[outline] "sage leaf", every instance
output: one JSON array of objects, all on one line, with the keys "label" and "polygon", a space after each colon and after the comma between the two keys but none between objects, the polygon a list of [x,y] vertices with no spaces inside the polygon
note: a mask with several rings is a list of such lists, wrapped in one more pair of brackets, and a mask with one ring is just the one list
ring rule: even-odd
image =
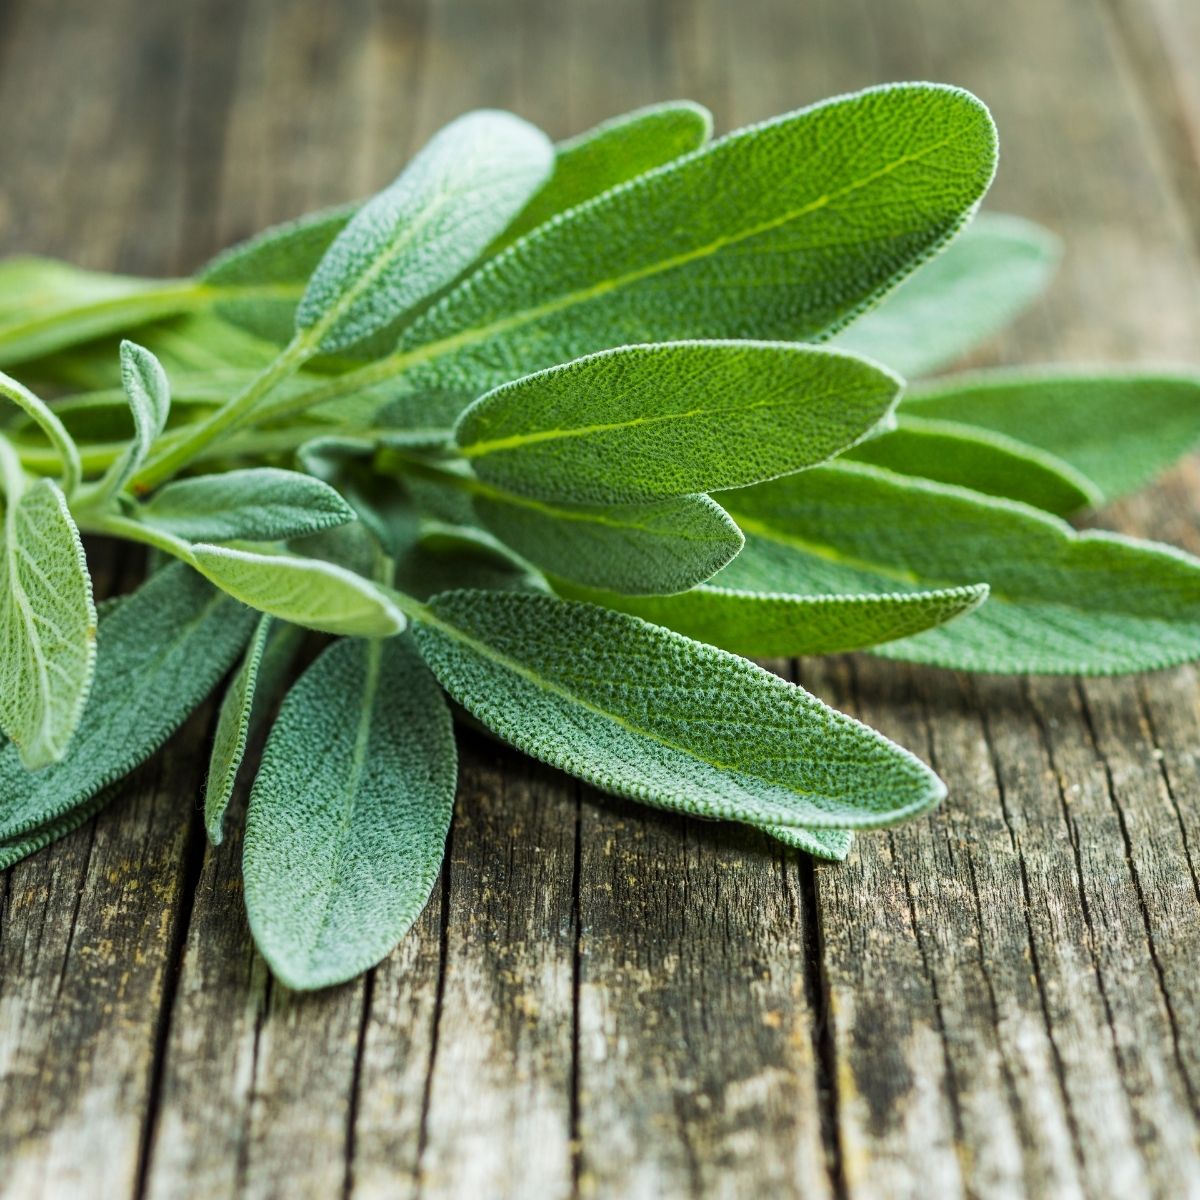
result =
[{"label": "sage leaf", "polygon": [[1091,481],[1102,500],[1111,500],[1141,487],[1184,454],[1200,446],[1200,375],[1192,371],[1086,370],[1073,367],[1009,371],[989,371],[956,376],[918,390],[904,401],[903,411],[914,416],[965,423],[1012,437],[1058,457]]},{"label": "sage leaf", "polygon": [[405,551],[396,564],[393,584],[402,592],[422,600],[440,592],[463,587],[499,590],[545,590],[544,582],[504,549],[502,545],[481,531],[447,527],[428,527],[419,540]]},{"label": "sage leaf", "polygon": [[191,561],[198,571],[223,590],[253,608],[299,625],[328,633],[387,638],[405,628],[405,616],[378,585],[349,570],[329,562],[287,554],[200,543],[191,548]]},{"label": "sage leaf", "polygon": [[71,833],[116,798],[120,790],[117,785],[101,790],[97,795],[47,823],[8,839],[0,840],[0,871],[5,869]]},{"label": "sage leaf", "polygon": [[1103,498],[1097,486],[1068,463],[1043,450],[989,430],[949,421],[903,416],[897,420],[895,429],[851,449],[844,457],[881,466],[899,473],[967,487],[981,493],[1015,499],[1061,516],[1100,502]]},{"label": "sage leaf", "polygon": [[[11,377],[0,373],[0,396],[14,403],[25,417],[35,423],[51,444],[57,465],[61,468],[62,489],[68,497],[72,496],[79,486],[82,474],[80,453],[75,443],[54,411],[39,397]],[[4,474],[7,478],[6,488],[10,496],[15,495],[13,484],[20,476],[20,466],[5,462]]]},{"label": "sage leaf", "polygon": [[[20,492],[9,478],[0,548],[0,726],[14,745],[26,770],[42,768],[62,759],[79,724],[94,670],[96,618],[90,579],[80,537],[61,490],[50,480],[42,479]],[[6,447],[0,447],[0,455],[12,455]]]},{"label": "sage leaf", "polygon": [[689,101],[672,101],[648,106],[609,120],[556,146],[552,173],[505,232],[488,250],[493,254],[551,218],[611,188],[702,146],[712,133],[712,116],[705,108]]},{"label": "sage leaf", "polygon": [[189,541],[283,541],[355,520],[355,512],[334,488],[320,480],[300,472],[268,467],[256,467],[180,479],[159,489],[139,508],[139,517],[155,527]]},{"label": "sage leaf", "polygon": [[[557,580],[554,588],[566,597],[585,600],[627,613],[736,654],[756,658],[789,657],[835,653],[866,648],[922,632],[977,608],[988,596],[987,584],[922,591],[840,595],[794,595],[783,590],[794,585],[782,563],[774,560],[757,537],[751,536],[739,557],[710,582],[674,596],[633,596],[576,588]],[[739,589],[719,582],[746,558],[757,559],[760,570],[755,572],[758,589]],[[803,563],[794,563],[792,569],[803,570]]]},{"label": "sage leaf", "polygon": [[409,388],[440,387],[470,396],[531,372],[615,345],[694,338],[808,339],[830,335],[892,287],[958,231],[992,180],[996,153],[994,126],[979,100],[955,88],[915,83],[871,89],[743,129],[603,194],[539,228],[478,269],[403,332],[397,357],[371,367],[372,377],[407,371]]},{"label": "sage leaf", "polygon": [[738,553],[744,541],[737,526],[717,503],[704,495],[613,507],[550,504],[491,489],[474,496],[474,509],[481,523],[517,554],[539,568],[580,585],[636,594],[679,593],[711,577]]},{"label": "sage leaf", "polygon": [[233,663],[249,635],[255,619],[253,612],[224,596],[183,564],[174,564],[156,573],[136,592],[101,613],[93,684],[75,735],[62,761],[35,773],[27,772],[13,743],[0,748],[0,841],[10,841],[72,813],[148,758],[186,719]]},{"label": "sage leaf", "polygon": [[855,357],[812,347],[781,343],[709,341],[627,347],[599,353],[528,376],[487,393],[464,412],[455,430],[460,453],[482,479],[510,491],[554,502],[612,504],[644,502],[742,485],[812,466],[853,445],[890,414],[902,384],[891,373]]},{"label": "sage leaf", "polygon": [[1200,561],[1174,549],[1103,532],[1076,533],[1064,521],[1025,505],[860,464],[837,463],[739,491],[722,493],[720,498],[750,535],[769,529],[772,538],[786,542],[796,556],[795,592],[811,594],[883,590],[910,591],[966,585],[986,578],[991,590],[986,605],[947,624],[876,648],[883,656],[959,669],[995,672],[1099,675],[1169,666],[1200,657]]},{"label": "sage leaf", "polygon": [[879,360],[908,378],[925,374],[950,363],[1005,326],[1046,288],[1060,257],[1060,243],[1048,230],[1019,217],[982,212],[947,248],[904,281],[875,308],[861,316],[834,339],[833,346]]},{"label": "sage leaf", "polygon": [[327,250],[361,206],[357,202],[315,212],[272,227],[222,252],[198,272],[199,279],[214,290],[216,311],[229,322],[273,343],[287,343],[295,332],[295,312],[309,280]]},{"label": "sage leaf", "polygon": [[126,340],[121,343],[120,352],[122,386],[132,420],[133,434],[124,451],[105,474],[97,489],[98,496],[110,496],[119,491],[133,475],[149,453],[154,443],[165,428],[171,405],[170,385],[163,367],[152,353],[140,345]]},{"label": "sage leaf", "polygon": [[205,788],[204,821],[210,842],[216,847],[223,839],[224,817],[231,799],[250,736],[261,723],[269,706],[280,692],[303,634],[299,627],[264,616],[259,620],[238,668],[225,691],[219,711]]},{"label": "sage leaf", "polygon": [[70,346],[78,345],[106,335],[129,331],[143,324],[194,309],[207,303],[190,280],[158,281],[92,271],[46,258],[22,257],[0,261],[0,367],[10,368]]},{"label": "sage leaf", "polygon": [[311,277],[296,314],[296,327],[326,354],[345,350],[399,321],[468,266],[513,219],[550,172],[554,149],[541,131],[511,114],[484,110],[461,117],[436,134],[392,185],[365,204],[333,241]]},{"label": "sage leaf", "polygon": [[289,692],[270,734],[249,801],[243,857],[246,907],[254,940],[276,977],[290,988],[311,989],[334,985],[356,976],[385,957],[410,928],[426,904],[440,869],[454,802],[457,762],[451,716],[437,686],[406,637],[383,642],[344,638],[327,648]]},{"label": "sage leaf", "polygon": [[793,827],[846,829],[890,824],[936,804],[945,793],[940,780],[915,757],[793,685],[740,658],[622,614],[533,593],[458,591],[435,596],[415,622],[415,636],[424,658],[449,694],[477,719],[511,744],[604,790],[664,808],[705,817]]}]

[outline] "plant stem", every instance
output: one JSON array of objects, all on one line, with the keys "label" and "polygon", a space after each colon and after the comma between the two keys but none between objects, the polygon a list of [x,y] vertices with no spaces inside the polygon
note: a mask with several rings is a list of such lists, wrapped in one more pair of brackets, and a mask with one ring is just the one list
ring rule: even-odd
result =
[{"label": "plant stem", "polygon": [[167,533],[142,524],[136,520],[112,513],[95,513],[84,511],[75,515],[79,528],[83,532],[113,536],[151,546],[189,563],[193,561],[190,547],[186,541]]},{"label": "plant stem", "polygon": [[56,414],[42,401],[21,383],[0,372],[0,394],[10,400],[20,408],[38,425],[54,446],[62,472],[62,489],[69,498],[79,486],[82,476],[80,457],[77,446]]}]

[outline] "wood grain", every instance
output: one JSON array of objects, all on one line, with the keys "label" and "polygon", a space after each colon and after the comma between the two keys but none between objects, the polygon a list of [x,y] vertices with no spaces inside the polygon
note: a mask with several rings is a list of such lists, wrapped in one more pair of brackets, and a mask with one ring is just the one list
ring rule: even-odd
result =
[{"label": "wood grain", "polygon": [[[212,714],[203,712],[90,824],[5,874],[0,910],[0,1197],[515,1197],[1173,1197],[1200,1194],[1200,677],[1194,668],[1110,682],[973,678],[853,656],[801,664],[799,680],[931,759],[952,788],[943,810],[901,830],[862,837],[844,867],[819,866],[758,836],[617,803],[472,734],[463,737],[462,783],[445,872],[418,927],[384,964],[353,985],[308,997],[272,984],[250,941],[242,908],[237,829],[216,853],[204,845],[197,807]],[[511,107],[560,137],[635,105],[686,94],[714,107],[720,130],[885,78],[938,78],[972,87],[995,109],[1004,148],[993,204],[1043,220],[1064,237],[1068,257],[1049,295],[974,362],[1193,360],[1200,321],[1200,28],[1184,0],[811,0],[606,0],[342,0],[183,0],[150,7],[132,0],[8,0],[0,15],[0,248],[62,255],[89,265],[165,274],[188,270],[219,247],[268,223],[378,188],[439,124],[474,104]],[[1200,469],[1193,461],[1104,520],[1200,550]]]}]

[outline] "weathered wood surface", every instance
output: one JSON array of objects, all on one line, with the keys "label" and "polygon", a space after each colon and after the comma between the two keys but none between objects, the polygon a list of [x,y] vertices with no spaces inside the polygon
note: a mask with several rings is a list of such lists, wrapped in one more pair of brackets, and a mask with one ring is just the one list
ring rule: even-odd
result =
[{"label": "weathered wood surface", "polygon": [[[1200,1194],[1200,684],[1195,669],[1115,681],[974,679],[854,657],[802,664],[797,677],[931,759],[951,785],[951,801],[926,821],[862,839],[845,867],[819,867],[752,834],[639,810],[470,737],[444,881],[413,936],[362,982],[306,998],[273,985],[252,950],[241,909],[237,842],[207,851],[197,815],[210,711],[200,714],[97,820],[5,874],[0,899],[0,1195],[6,1197],[455,1196],[1172,1197]],[[525,0],[245,0],[5,0],[0,18],[0,249],[58,253],[93,266],[172,273],[269,221],[370,190],[444,120],[477,103],[512,107],[561,135],[643,102],[687,94],[711,105],[724,128],[879,79],[938,78],[973,87],[995,108],[1005,148],[993,203],[1043,220],[1064,235],[1068,257],[1051,295],[979,360],[1197,360],[1200,335],[1200,24],[1190,0],[740,0]],[[1200,550],[1200,472],[1193,463],[1105,518]]]}]

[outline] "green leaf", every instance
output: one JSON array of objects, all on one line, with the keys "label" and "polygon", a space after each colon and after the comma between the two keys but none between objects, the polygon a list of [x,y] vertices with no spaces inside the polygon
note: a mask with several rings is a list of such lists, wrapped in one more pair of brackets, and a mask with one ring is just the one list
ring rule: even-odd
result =
[{"label": "green leaf", "polygon": [[1012,371],[990,371],[952,377],[936,385],[923,388],[904,400],[903,411],[918,417],[950,420],[984,428],[1026,442],[1062,459],[1091,481],[1103,499],[1110,500],[1143,486],[1182,455],[1200,446],[1200,376],[1191,371],[1143,371],[1051,367]]},{"label": "green leaf", "polygon": [[507,490],[553,502],[616,504],[651,501],[751,483],[814,465],[853,445],[892,411],[901,382],[883,369],[854,357],[807,346],[743,341],[739,342],[690,342],[628,347],[602,352],[521,379],[487,393],[466,410],[455,429],[460,452],[482,479]]},{"label": "green leaf", "polygon": [[145,323],[183,312],[207,303],[191,281],[159,281],[89,271],[47,258],[23,257],[0,261],[0,366],[10,367],[105,335],[127,331]]},{"label": "green leaf", "polygon": [[119,492],[146,458],[156,440],[165,428],[171,405],[170,385],[163,367],[150,351],[130,341],[122,341],[120,349],[121,375],[124,395],[132,418],[133,434],[125,450],[109,469],[97,487],[97,495],[107,497]]},{"label": "green leaf", "polygon": [[1165,667],[1200,657],[1200,561],[1171,548],[1102,532],[1075,533],[1065,522],[1027,506],[920,479],[902,477],[865,464],[840,463],[720,496],[750,536],[766,532],[791,547],[797,565],[793,590],[808,594],[887,590],[911,591],[967,585],[986,578],[991,596],[983,607],[946,625],[878,648],[884,656],[967,670],[1098,675]]},{"label": "green leaf", "polygon": [[498,590],[545,590],[545,583],[508,553],[500,543],[479,530],[432,526],[426,529],[419,541],[407,549],[397,562],[394,583],[400,591],[422,600],[439,592],[465,587]]},{"label": "green leaf", "polygon": [[194,567],[220,588],[255,609],[305,627],[329,633],[388,638],[405,628],[405,617],[379,586],[348,569],[321,560],[231,547],[202,544],[190,548]]},{"label": "green leaf", "polygon": [[689,101],[672,101],[649,106],[618,116],[556,146],[553,173],[491,249],[493,254],[549,219],[611,188],[702,146],[711,135],[712,118],[707,109]]},{"label": "green leaf", "polygon": [[177,563],[157,573],[135,593],[100,614],[94,682],[75,736],[62,761],[34,774],[26,771],[13,744],[0,748],[0,840],[8,842],[67,817],[148,758],[187,717],[231,666],[251,631],[256,616],[248,609],[223,596],[185,566]]},{"label": "green leaf", "polygon": [[877,307],[859,318],[834,340],[834,346],[882,361],[905,377],[924,375],[952,361],[1004,327],[1047,286],[1060,255],[1060,243],[1048,230],[1018,217],[983,212],[942,252],[905,281]]},{"label": "green leaf", "polygon": [[61,816],[31,830],[0,841],[0,870],[4,870],[16,863],[74,831],[119,795],[120,786],[113,786],[102,790],[95,796],[65,813]]},{"label": "green leaf", "polygon": [[620,613],[532,593],[457,591],[436,596],[415,622],[415,635],[426,662],[452,697],[498,735],[529,754],[612,793],[697,816],[809,829],[842,829],[884,826],[922,811],[941,800],[945,788],[927,766],[880,735],[828,707],[804,691],[745,660]]},{"label": "green leaf", "polygon": [[340,640],[325,650],[290,691],[269,736],[247,814],[243,862],[246,907],[254,940],[276,977],[291,988],[314,989],[349,980],[382,960],[408,931],[427,902],[440,869],[453,808],[457,762],[451,717],[441,693],[406,637],[386,641]]},{"label": "green leaf", "polygon": [[197,273],[200,279],[218,292],[216,310],[225,320],[273,343],[287,343],[294,334],[296,309],[312,274],[332,243],[361,207],[357,202],[315,212],[272,227],[221,253]]},{"label": "green leaf", "polygon": [[10,478],[0,546],[0,727],[17,747],[23,766],[30,771],[61,760],[80,721],[94,668],[96,619],[90,578],[79,534],[60,488],[45,478],[17,494]]},{"label": "green leaf", "polygon": [[894,430],[851,449],[844,457],[884,467],[895,472],[966,487],[986,494],[1015,499],[1061,516],[1099,502],[1102,498],[1096,486],[1070,464],[1038,448],[994,432],[954,422],[901,415]]},{"label": "green leaf", "polygon": [[224,817],[231,799],[250,736],[265,718],[268,707],[279,694],[303,634],[299,628],[264,615],[259,621],[238,669],[227,687],[220,706],[205,788],[204,814],[207,833],[212,844],[219,845],[223,839]]},{"label": "green leaf", "polygon": [[[742,554],[712,581],[679,595],[638,597],[576,588],[556,581],[556,590],[570,598],[585,600],[631,614],[729,652],[755,658],[794,657],[862,649],[918,633],[976,609],[988,597],[986,584],[906,593],[801,596],[788,593],[788,566],[802,571],[803,562],[789,564],[786,546],[777,557],[765,552],[760,538],[750,537]],[[739,589],[718,584],[746,558],[758,559],[757,588]]]},{"label": "green leaf", "polygon": [[480,521],[517,554],[539,568],[583,586],[605,588],[632,594],[679,593],[709,578],[739,552],[743,542],[741,533],[723,509],[705,494],[643,504],[608,507],[554,504],[531,500],[492,488],[474,496],[474,509]]},{"label": "green leaf", "polygon": [[954,234],[987,190],[995,164],[995,130],[985,109],[973,96],[954,88],[916,83],[879,88],[837,99],[733,133],[685,157],[621,185],[536,230],[481,267],[405,331],[396,357],[369,369],[374,379],[406,371],[410,388],[440,387],[472,395],[533,371],[616,345],[695,338],[811,339],[831,334],[891,288]]},{"label": "green leaf", "polygon": [[[51,444],[58,463],[61,467],[62,489],[69,498],[73,495],[81,481],[81,460],[77,446],[53,410],[42,400],[22,384],[0,372],[0,396],[10,401],[20,409],[24,417],[35,423]],[[14,473],[6,468],[5,474],[14,478]]]},{"label": "green leaf", "polygon": [[190,541],[268,541],[285,540],[349,522],[355,519],[355,512],[331,486],[305,473],[268,467],[256,467],[182,479],[160,488],[140,509],[138,516],[153,526]]},{"label": "green leaf", "polygon": [[446,285],[481,254],[519,212],[552,169],[553,147],[539,129],[510,114],[484,110],[464,115],[437,133],[393,184],[365,204],[332,243],[313,274],[296,314],[296,327],[326,354],[342,351],[402,321],[416,306]]}]

